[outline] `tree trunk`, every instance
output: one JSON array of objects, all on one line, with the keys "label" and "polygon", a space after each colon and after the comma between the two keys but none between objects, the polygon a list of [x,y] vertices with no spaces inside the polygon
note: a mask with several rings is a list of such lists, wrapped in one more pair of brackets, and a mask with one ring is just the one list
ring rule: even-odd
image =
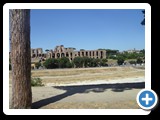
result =
[{"label": "tree trunk", "polygon": [[12,108],[15,109],[22,109],[31,108],[32,101],[31,84],[31,64],[30,45],[30,10],[28,9],[13,9],[15,10],[10,10],[10,41],[11,53],[12,71]]}]

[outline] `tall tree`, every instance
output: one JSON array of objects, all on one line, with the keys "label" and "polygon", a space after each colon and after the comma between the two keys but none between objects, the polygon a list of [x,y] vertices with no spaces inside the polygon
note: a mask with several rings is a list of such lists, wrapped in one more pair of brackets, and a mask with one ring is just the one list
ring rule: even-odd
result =
[{"label": "tall tree", "polygon": [[31,64],[30,45],[30,10],[28,9],[12,9],[14,10],[10,10],[10,41],[11,53],[12,71],[12,108],[15,109],[22,109],[31,108],[32,101],[31,82]]}]

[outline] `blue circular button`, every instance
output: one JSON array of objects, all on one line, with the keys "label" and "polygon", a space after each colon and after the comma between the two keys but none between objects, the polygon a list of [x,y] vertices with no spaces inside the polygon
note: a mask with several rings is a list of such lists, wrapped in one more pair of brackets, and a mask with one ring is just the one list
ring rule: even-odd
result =
[{"label": "blue circular button", "polygon": [[138,104],[142,109],[149,110],[153,109],[156,105],[158,100],[157,97],[156,93],[152,90],[151,90],[144,89],[140,91],[137,96],[137,102]]}]

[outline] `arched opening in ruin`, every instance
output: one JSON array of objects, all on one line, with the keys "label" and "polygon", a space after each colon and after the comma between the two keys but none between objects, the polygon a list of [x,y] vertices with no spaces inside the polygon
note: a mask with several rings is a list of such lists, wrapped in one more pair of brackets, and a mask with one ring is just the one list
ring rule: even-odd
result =
[{"label": "arched opening in ruin", "polygon": [[57,53],[57,58],[60,58],[60,53]]},{"label": "arched opening in ruin", "polygon": [[71,58],[72,56],[72,51],[70,54]]},{"label": "arched opening in ruin", "polygon": [[82,56],[84,56],[84,52],[82,52]]},{"label": "arched opening in ruin", "polygon": [[103,58],[103,51],[99,52],[101,53],[100,58]]},{"label": "arched opening in ruin", "polygon": [[98,51],[96,51],[96,56],[98,56]]},{"label": "arched opening in ruin", "polygon": [[66,57],[69,57],[69,55],[67,51],[66,53]]},{"label": "arched opening in ruin", "polygon": [[78,56],[80,56],[80,52],[78,52]]},{"label": "arched opening in ruin", "polygon": [[86,52],[86,56],[88,56],[88,52]]},{"label": "arched opening in ruin", "polygon": [[61,53],[61,57],[65,57],[65,54],[63,53]]},{"label": "arched opening in ruin", "polygon": [[72,61],[72,58],[71,59]]},{"label": "arched opening in ruin", "polygon": [[33,58],[37,55],[33,54],[32,57]]},{"label": "arched opening in ruin", "polygon": [[94,55],[94,50],[93,52],[93,57]]},{"label": "arched opening in ruin", "polygon": [[89,53],[90,57],[91,55],[91,50]]},{"label": "arched opening in ruin", "polygon": [[52,56],[52,58],[55,58],[55,53],[53,53]]}]

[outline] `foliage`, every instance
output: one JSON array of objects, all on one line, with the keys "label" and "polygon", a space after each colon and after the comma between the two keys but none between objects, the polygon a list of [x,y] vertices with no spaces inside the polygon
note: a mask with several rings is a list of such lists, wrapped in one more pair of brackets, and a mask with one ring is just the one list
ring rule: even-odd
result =
[{"label": "foliage", "polygon": [[123,64],[125,59],[124,58],[123,56],[119,56],[117,60],[118,65],[122,65]]},{"label": "foliage", "polygon": [[71,62],[69,60],[66,64],[66,68],[73,68],[74,66],[75,65]]},{"label": "foliage", "polygon": [[131,53],[126,52],[122,53],[118,53],[116,59],[120,56],[121,56],[125,59],[136,59],[140,57],[144,58],[145,56],[145,50],[143,49],[142,51],[141,49],[139,53],[135,52]]},{"label": "foliage", "polygon": [[87,57],[83,57],[83,61],[84,67],[88,67],[90,60],[91,59]]},{"label": "foliage", "polygon": [[100,60],[100,66],[107,66],[108,64],[107,65],[108,60],[104,58]]},{"label": "foliage", "polygon": [[60,68],[69,68],[73,67],[73,65],[69,60],[69,58],[65,57],[61,57],[63,58],[58,58],[56,59],[50,58],[46,60],[43,64],[47,69]]},{"label": "foliage", "polygon": [[140,64],[142,63],[142,59],[141,58],[137,58],[137,63]]},{"label": "foliage", "polygon": [[77,69],[78,68],[83,67],[84,59],[81,57],[75,57],[73,61],[73,62]]},{"label": "foliage", "polygon": [[55,67],[54,59],[50,58],[46,60],[43,64],[47,69],[50,69]]},{"label": "foliage", "polygon": [[109,60],[105,59],[94,58],[84,57],[76,57],[72,60],[74,61],[69,62],[71,61],[66,57],[62,57],[62,58],[55,59],[51,59],[51,58],[46,60],[43,64],[47,69],[60,68],[70,68],[77,67],[75,68],[88,67],[94,67],[103,66],[107,66],[107,61]]},{"label": "foliage", "polygon": [[107,53],[108,59],[116,59],[115,55],[116,57],[119,52],[119,50],[116,50],[106,49]]},{"label": "foliage", "polygon": [[65,68],[70,67],[70,62],[68,58],[67,57],[63,57],[58,59],[59,68]]},{"label": "foliage", "polygon": [[90,67],[97,67],[99,65],[100,61],[99,59],[92,58],[91,63],[92,66]]},{"label": "foliage", "polygon": [[141,54],[145,55],[145,50],[143,49],[139,51],[141,52],[139,53],[143,53]]},{"label": "foliage", "polygon": [[44,51],[48,52],[50,50],[47,49]]},{"label": "foliage", "polygon": [[131,64],[136,64],[136,61],[132,61],[134,60],[128,62]]},{"label": "foliage", "polygon": [[42,84],[42,79],[38,78],[31,78],[31,86],[44,86],[44,84]]},{"label": "foliage", "polygon": [[113,55],[108,55],[108,58],[111,59],[117,59],[117,57]]},{"label": "foliage", "polygon": [[98,59],[92,58],[90,58],[89,61],[88,66],[91,67],[96,67],[100,66],[100,64],[101,60],[97,58]]},{"label": "foliage", "polygon": [[38,69],[41,65],[41,63],[40,62],[36,62],[35,65],[36,68]]}]

